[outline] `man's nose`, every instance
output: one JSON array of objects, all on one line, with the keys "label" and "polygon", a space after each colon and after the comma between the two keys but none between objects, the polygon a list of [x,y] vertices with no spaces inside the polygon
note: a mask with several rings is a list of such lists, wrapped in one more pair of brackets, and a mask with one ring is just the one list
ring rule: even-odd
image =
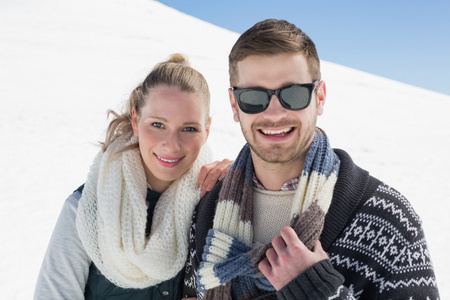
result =
[{"label": "man's nose", "polygon": [[266,116],[275,117],[283,117],[287,114],[287,110],[282,106],[278,96],[274,95],[272,95],[268,106],[266,110],[264,112]]}]

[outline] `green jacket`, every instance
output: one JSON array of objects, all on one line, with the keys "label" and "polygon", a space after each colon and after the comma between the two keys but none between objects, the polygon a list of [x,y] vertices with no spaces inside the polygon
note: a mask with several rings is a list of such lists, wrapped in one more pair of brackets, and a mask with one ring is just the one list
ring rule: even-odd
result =
[{"label": "green jacket", "polygon": [[151,287],[143,289],[127,289],[119,287],[111,282],[104,276],[100,272],[94,264],[91,264],[88,280],[85,291],[85,299],[94,300],[106,299],[111,300],[119,300],[123,299],[136,300],[146,299],[157,300],[159,299],[164,300],[176,300],[181,299],[181,294],[184,275],[184,270],[180,271],[178,275],[174,278]]}]

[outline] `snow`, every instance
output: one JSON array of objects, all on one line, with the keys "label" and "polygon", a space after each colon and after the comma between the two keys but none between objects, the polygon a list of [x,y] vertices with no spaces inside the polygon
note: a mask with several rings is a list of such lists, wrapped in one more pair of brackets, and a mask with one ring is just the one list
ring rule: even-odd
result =
[{"label": "snow", "polygon": [[[0,133],[1,140],[0,175],[0,294],[3,299],[30,299],[48,241],[65,198],[83,182],[93,158],[99,149],[96,145],[103,137],[107,124],[106,113],[108,109],[119,110],[129,93],[157,62],[164,60],[172,53],[180,52],[189,56],[192,65],[204,74],[210,85],[212,97],[212,130],[209,140],[216,159],[235,157],[244,142],[238,123],[233,122],[228,100],[228,52],[239,35],[189,16],[151,0],[119,1],[97,0],[60,1],[42,0],[3,0],[0,4]],[[319,118],[319,124],[327,133],[333,146],[345,149],[359,165],[403,193],[410,200],[422,219],[435,268],[442,299],[450,298],[450,260],[445,256],[450,237],[449,205],[446,199],[450,199],[449,179],[450,161],[447,157],[450,140],[450,96],[440,94],[323,61],[322,70],[328,94],[324,115]]]}]

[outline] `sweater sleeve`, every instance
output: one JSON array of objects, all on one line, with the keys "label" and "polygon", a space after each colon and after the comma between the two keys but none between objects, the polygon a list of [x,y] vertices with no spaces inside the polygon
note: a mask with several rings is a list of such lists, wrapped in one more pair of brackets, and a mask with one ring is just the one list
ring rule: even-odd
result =
[{"label": "sweater sleeve", "polygon": [[88,276],[91,261],[85,250],[78,236],[75,224],[78,201],[81,195],[80,192],[76,192],[67,198],[58,219],[48,246],[40,271],[35,289],[34,299],[84,299],[84,291]]},{"label": "sweater sleeve", "polygon": [[277,292],[277,298],[281,300],[296,299],[328,299],[332,297],[335,299],[352,299],[347,297],[349,297],[347,288],[343,286],[344,278],[341,274],[334,269],[330,261],[327,259],[319,262],[312,266]]}]

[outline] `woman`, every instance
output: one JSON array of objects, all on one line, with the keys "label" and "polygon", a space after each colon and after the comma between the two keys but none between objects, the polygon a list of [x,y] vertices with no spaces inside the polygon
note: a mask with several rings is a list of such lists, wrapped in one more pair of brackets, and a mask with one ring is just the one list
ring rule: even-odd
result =
[{"label": "woman", "polygon": [[53,233],[38,279],[34,299],[180,299],[184,265],[188,249],[188,234],[192,212],[199,199],[198,180],[209,186],[225,174],[230,164],[229,160],[207,165],[200,171],[202,167],[210,161],[209,149],[204,145],[208,137],[210,128],[209,105],[209,89],[203,76],[189,66],[185,58],[179,54],[175,54],[168,61],[158,64],[130,96],[125,114],[119,115],[113,112],[114,118],[110,123],[102,149],[93,162],[85,184],[74,192],[66,201]]}]

